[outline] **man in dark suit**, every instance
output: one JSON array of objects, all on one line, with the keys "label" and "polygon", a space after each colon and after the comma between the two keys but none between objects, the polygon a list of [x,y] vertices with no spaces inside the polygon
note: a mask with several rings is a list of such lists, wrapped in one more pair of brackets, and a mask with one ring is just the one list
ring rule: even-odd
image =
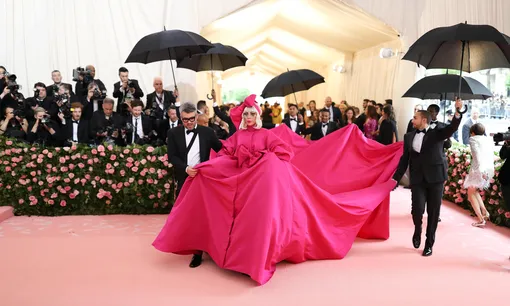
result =
[{"label": "man in dark suit", "polygon": [[325,101],[325,105],[324,108],[328,110],[330,114],[329,118],[331,122],[335,122],[339,126],[344,126],[341,112],[339,108],[334,106],[331,97],[326,97]]},{"label": "man in dark suit", "polygon": [[331,122],[329,117],[330,113],[328,109],[321,109],[320,114],[320,122],[317,122],[315,125],[304,130],[303,135],[311,134],[311,140],[318,140],[335,131],[339,128],[336,122]]},{"label": "man in dark suit", "polygon": [[147,95],[147,100],[146,105],[144,110],[147,115],[151,115],[151,113],[158,119],[163,119],[165,113],[172,104],[177,110],[177,114],[179,117],[179,113],[178,109],[181,103],[178,100],[178,91],[176,90],[175,92],[166,90],[163,89],[163,82],[160,77],[156,77],[153,81],[153,86],[155,91]]},{"label": "man in dark suit", "polygon": [[145,144],[152,137],[151,133],[153,130],[153,122],[152,118],[143,114],[143,103],[139,100],[133,100],[131,103],[131,114],[126,117],[126,126],[131,125],[132,129],[127,129],[128,131],[126,134],[126,145],[135,144]]},{"label": "man in dark suit", "polygon": [[114,101],[110,98],[105,98],[101,106],[102,109],[94,112],[92,118],[90,122],[91,138],[96,140],[97,145],[105,141],[108,142],[112,142],[118,145],[124,145],[122,139],[121,130],[125,124],[125,118],[118,114],[113,111],[114,105]]},{"label": "man in dark suit", "polygon": [[158,128],[157,133],[158,131],[158,137],[166,144],[167,140],[168,131],[182,125],[182,121],[179,118],[177,114],[177,108],[173,105],[172,105],[168,108],[167,113],[167,119],[163,121],[162,122]]},{"label": "man in dark suit", "polygon": [[72,115],[70,119],[62,119],[60,128],[61,132],[61,136],[63,141],[64,146],[69,146],[75,143],[88,144],[90,141],[90,135],[89,122],[82,119],[82,112],[83,108],[82,104],[78,102],[73,102],[71,106]]},{"label": "man in dark suit", "polygon": [[305,129],[304,121],[302,116],[297,112],[299,112],[298,107],[296,104],[289,103],[288,106],[288,112],[289,116],[282,120],[282,123],[286,125],[294,132],[299,135],[301,135]]},{"label": "man in dark suit", "polygon": [[470,131],[471,126],[479,122],[478,120],[479,118],[479,110],[475,108],[474,107],[471,111],[471,115],[469,119],[466,121],[462,127],[462,143],[465,145],[469,145]]},{"label": "man in dark suit", "polygon": [[114,88],[113,97],[118,99],[117,102],[117,112],[122,115],[126,116],[129,115],[130,107],[131,107],[129,101],[138,100],[145,95],[139,86],[138,81],[133,79],[129,79],[129,72],[127,68],[121,67],[119,70],[119,75],[120,81],[114,84]]},{"label": "man in dark suit", "polygon": [[69,91],[70,96],[74,96],[74,92],[72,90],[72,85],[67,83],[63,83],[61,74],[59,70],[56,70],[52,71],[52,80],[54,84],[47,86],[46,89],[48,97],[54,97],[54,96],[59,94],[58,92],[61,85],[65,85],[66,87]]},{"label": "man in dark suit", "polygon": [[[168,159],[173,166],[175,177],[177,183],[176,198],[177,200],[183,185],[188,176],[193,177],[197,174],[198,170],[194,169],[195,165],[209,160],[211,148],[217,152],[222,148],[222,144],[212,129],[197,125],[197,108],[192,103],[183,103],[181,106],[181,119],[184,124],[168,131],[167,149]],[[194,254],[189,266],[192,268],[198,267],[202,261],[202,253],[201,251]]]},{"label": "man in dark suit", "polygon": [[[447,173],[444,163],[444,141],[450,137],[458,128],[462,118],[461,114],[457,111],[451,124],[442,129],[431,129],[429,125],[431,118],[430,114],[426,111],[419,111],[414,114],[413,123],[415,131],[405,134],[404,141],[403,153],[393,178],[398,183],[404,174],[409,164],[410,179],[412,198],[412,214],[415,230],[412,238],[413,246],[418,249],[421,243],[422,223],[422,219],[425,209],[425,204],[427,204],[427,211],[428,217],[427,222],[426,241],[422,256],[428,256],[432,255],[432,248],[434,244],[436,231],[438,222],[444,187],[444,183],[447,179]],[[461,109],[463,104],[460,99],[455,102],[456,109]]]}]

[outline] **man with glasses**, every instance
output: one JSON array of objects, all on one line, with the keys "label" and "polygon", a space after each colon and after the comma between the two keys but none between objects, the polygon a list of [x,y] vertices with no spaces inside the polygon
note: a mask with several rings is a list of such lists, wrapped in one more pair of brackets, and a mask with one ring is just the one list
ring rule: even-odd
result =
[{"label": "man with glasses", "polygon": [[[197,109],[194,104],[188,103],[183,103],[180,108],[181,112],[181,118],[183,125],[179,126],[168,131],[167,151],[168,159],[173,166],[176,182],[177,180],[176,199],[178,199],[180,192],[187,177],[194,177],[198,171],[195,167],[198,164],[209,160],[211,148],[217,153],[222,148],[222,144],[211,128],[197,125]],[[202,252],[198,252],[194,254],[189,266],[192,268],[198,267],[202,261]]]}]

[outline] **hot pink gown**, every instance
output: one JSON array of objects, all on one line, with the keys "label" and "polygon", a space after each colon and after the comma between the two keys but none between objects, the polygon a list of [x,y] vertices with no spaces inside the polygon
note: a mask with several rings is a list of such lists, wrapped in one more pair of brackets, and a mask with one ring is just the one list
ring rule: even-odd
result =
[{"label": "hot pink gown", "polygon": [[364,138],[359,130],[352,124],[312,144],[293,133],[283,125],[271,131],[263,129],[239,130],[224,143],[224,147],[217,157],[196,167],[199,171],[196,177],[187,179],[164,227],[153,244],[160,251],[181,254],[191,254],[198,250],[206,251],[217,265],[223,268],[247,274],[259,284],[264,284],[272,277],[278,262],[285,261],[297,263],[312,259],[339,259],[346,255],[356,237],[388,239],[389,233],[389,193],[395,185],[391,178],[402,152],[401,143],[385,146]]}]

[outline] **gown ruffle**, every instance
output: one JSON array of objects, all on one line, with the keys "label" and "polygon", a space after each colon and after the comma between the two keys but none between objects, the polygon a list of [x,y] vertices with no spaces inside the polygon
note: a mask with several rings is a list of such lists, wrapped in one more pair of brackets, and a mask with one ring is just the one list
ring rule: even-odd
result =
[{"label": "gown ruffle", "polygon": [[164,227],[153,244],[160,251],[181,254],[192,254],[198,250],[207,252],[217,265],[223,268],[247,274],[260,285],[269,281],[275,271],[277,262],[286,261],[298,263],[314,259],[341,259],[348,253],[356,237],[383,239],[389,238],[389,194],[396,184],[391,179],[402,153],[402,143],[385,146],[364,137],[356,126],[350,125],[316,142],[309,142],[296,135],[287,126],[283,125],[270,131],[263,129],[239,130],[224,143],[224,147],[216,157],[195,167],[199,170],[196,177],[187,179]]}]

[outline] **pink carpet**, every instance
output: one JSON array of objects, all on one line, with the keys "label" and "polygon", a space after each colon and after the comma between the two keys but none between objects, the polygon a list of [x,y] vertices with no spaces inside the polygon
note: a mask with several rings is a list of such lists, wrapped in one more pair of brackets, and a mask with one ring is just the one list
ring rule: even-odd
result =
[{"label": "pink carpet", "polygon": [[264,286],[257,286],[248,277],[219,269],[208,259],[202,266],[193,270],[187,267],[190,257],[164,254],[152,249],[151,244],[165,220],[166,216],[129,216],[33,217],[13,217],[0,224],[0,306],[72,306],[211,305],[390,305],[507,305],[510,282],[510,230],[493,226],[481,229],[471,227],[472,220],[468,213],[450,204],[444,204],[433,257],[424,258],[411,246],[412,224],[410,213],[410,195],[408,190],[398,189],[391,198],[391,238],[387,241],[357,241],[345,259],[339,260],[307,262],[299,265],[279,264],[275,276]]}]

